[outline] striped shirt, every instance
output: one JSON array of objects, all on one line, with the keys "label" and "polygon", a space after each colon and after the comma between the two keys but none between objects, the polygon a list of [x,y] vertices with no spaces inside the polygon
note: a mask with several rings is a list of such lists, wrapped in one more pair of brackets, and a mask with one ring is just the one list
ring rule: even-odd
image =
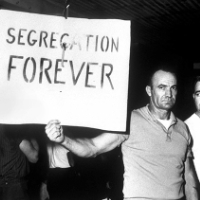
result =
[{"label": "striped shirt", "polygon": [[19,136],[19,134],[14,131],[7,126],[3,125],[0,125],[0,185],[10,181],[19,179],[25,177],[29,171],[29,166],[28,161],[23,153],[20,149],[19,146],[22,140]]}]

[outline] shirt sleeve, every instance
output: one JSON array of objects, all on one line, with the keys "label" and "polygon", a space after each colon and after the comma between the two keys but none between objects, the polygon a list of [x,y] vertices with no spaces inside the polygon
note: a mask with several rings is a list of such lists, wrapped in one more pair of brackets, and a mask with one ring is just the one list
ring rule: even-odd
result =
[{"label": "shirt sleeve", "polygon": [[62,168],[66,168],[70,167],[70,166],[67,154],[69,151],[61,145],[59,144],[55,144],[52,149],[52,152],[50,164],[50,168],[55,168],[57,167]]},{"label": "shirt sleeve", "polygon": [[188,146],[187,153],[187,157],[194,158],[192,148],[192,138],[190,133],[188,129]]}]

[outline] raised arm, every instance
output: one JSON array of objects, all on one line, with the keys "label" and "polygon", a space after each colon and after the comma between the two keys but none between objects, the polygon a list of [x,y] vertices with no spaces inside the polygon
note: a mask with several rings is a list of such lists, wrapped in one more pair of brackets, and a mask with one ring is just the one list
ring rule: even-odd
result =
[{"label": "raised arm", "polygon": [[22,140],[22,141],[19,146],[21,150],[25,155],[29,161],[29,162],[34,163],[36,163],[38,160],[38,155],[39,147],[36,141],[37,140],[31,139],[30,141],[26,139]]},{"label": "raised arm", "polygon": [[188,157],[185,163],[185,179],[186,183],[185,188],[186,200],[198,200],[200,198],[198,194],[200,188],[199,187],[199,183],[197,175],[194,167],[193,160],[191,157]]},{"label": "raised arm", "polygon": [[63,134],[63,130],[58,120],[53,120],[49,122],[45,128],[45,131],[49,139],[55,142],[61,143],[64,146],[70,151],[78,156],[83,157],[94,157],[102,153],[104,153],[110,151],[121,144],[122,142],[126,140],[128,136],[124,134],[103,133],[93,138],[74,138],[72,134],[71,133]]}]

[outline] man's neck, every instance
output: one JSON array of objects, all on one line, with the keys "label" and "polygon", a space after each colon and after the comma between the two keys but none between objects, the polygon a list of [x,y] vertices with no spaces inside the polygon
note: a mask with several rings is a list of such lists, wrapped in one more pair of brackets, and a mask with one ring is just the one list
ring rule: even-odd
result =
[{"label": "man's neck", "polygon": [[163,120],[169,120],[170,119],[170,115],[171,111],[161,109],[157,109],[156,107],[149,105],[149,109],[152,114],[158,119]]},{"label": "man's neck", "polygon": [[196,112],[196,114],[199,118],[200,117],[200,110]]}]

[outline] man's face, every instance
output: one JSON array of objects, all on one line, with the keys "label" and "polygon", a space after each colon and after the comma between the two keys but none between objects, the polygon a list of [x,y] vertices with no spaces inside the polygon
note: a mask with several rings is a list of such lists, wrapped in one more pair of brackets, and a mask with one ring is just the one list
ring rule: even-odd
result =
[{"label": "man's face", "polygon": [[200,111],[200,81],[198,81],[195,86],[194,91],[193,97],[194,101],[197,111]]},{"label": "man's face", "polygon": [[147,90],[147,92],[150,97],[150,105],[154,107],[161,110],[165,110],[167,111],[171,109],[175,103],[176,102],[177,90],[177,81],[176,77],[172,73],[163,71],[164,70],[159,70],[153,75],[152,80],[152,84],[150,88],[149,86],[149,93]]}]

